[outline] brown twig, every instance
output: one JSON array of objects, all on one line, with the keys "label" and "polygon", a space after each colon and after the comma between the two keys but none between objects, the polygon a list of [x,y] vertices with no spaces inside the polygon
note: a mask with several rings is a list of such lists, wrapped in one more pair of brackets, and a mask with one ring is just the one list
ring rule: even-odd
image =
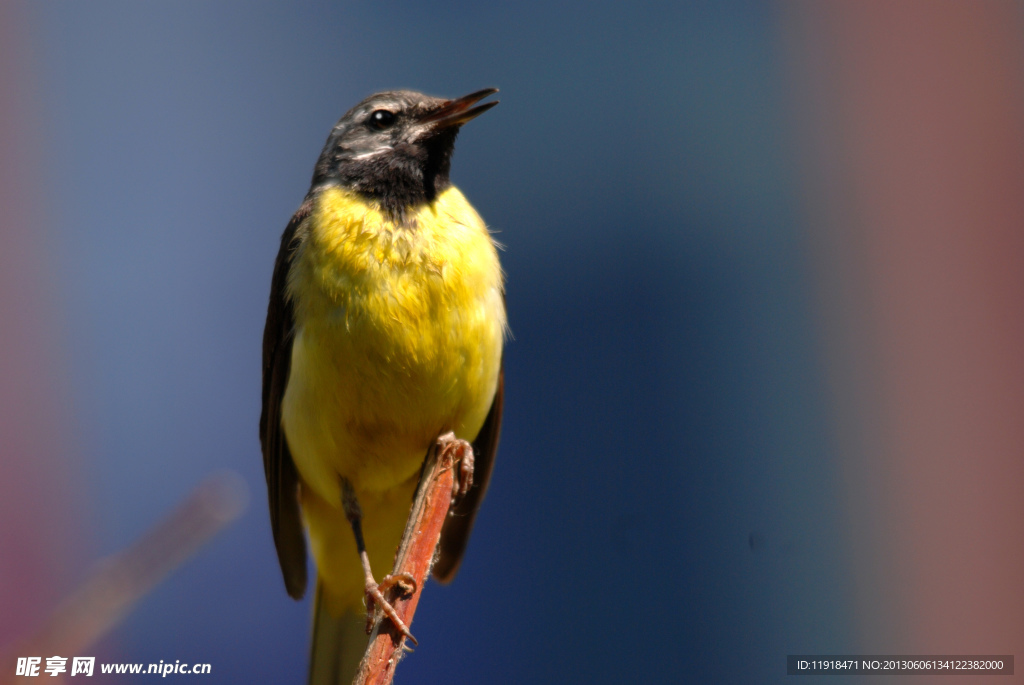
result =
[{"label": "brown twig", "polygon": [[[402,596],[402,589],[396,586],[387,593],[387,598],[406,625],[410,625],[429,571],[451,501],[454,476],[453,471],[454,437],[450,434],[439,439],[428,453],[408,521],[396,559],[394,574],[409,573],[415,578],[415,589],[410,595]],[[404,649],[405,638],[392,622],[378,612],[368,646],[352,685],[389,685]]]},{"label": "brown twig", "polygon": [[[9,654],[0,654],[0,663],[13,665],[17,656],[64,655],[68,657],[79,656],[130,613],[137,601],[146,595],[172,571],[193,554],[212,537],[239,516],[245,508],[248,494],[244,481],[235,473],[225,472],[208,478],[194,490],[186,500],[131,547],[98,563],[94,571],[53,613],[37,633],[11,649]],[[16,682],[10,673],[0,674],[0,683]],[[47,681],[58,683],[64,680],[47,677]]]}]

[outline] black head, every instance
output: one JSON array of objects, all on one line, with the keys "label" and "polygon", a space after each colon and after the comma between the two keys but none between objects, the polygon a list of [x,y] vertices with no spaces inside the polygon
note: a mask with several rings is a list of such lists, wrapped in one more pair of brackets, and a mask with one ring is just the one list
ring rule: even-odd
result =
[{"label": "black head", "polygon": [[461,125],[496,105],[496,101],[473,107],[476,102],[498,91],[490,87],[455,100],[446,100],[411,91],[389,91],[370,96],[345,114],[334,127],[315,167],[313,187],[334,183],[380,201],[383,209],[396,219],[402,218],[407,208],[430,202],[449,185],[450,162],[455,140]]}]

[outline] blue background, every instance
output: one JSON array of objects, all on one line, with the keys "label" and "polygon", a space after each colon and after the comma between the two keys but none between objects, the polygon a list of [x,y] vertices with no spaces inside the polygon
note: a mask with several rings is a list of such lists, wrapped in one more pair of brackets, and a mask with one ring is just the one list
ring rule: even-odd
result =
[{"label": "blue background", "polygon": [[311,609],[286,598],[270,535],[257,433],[262,326],[278,237],[307,189],[314,162],[332,124],[368,93],[402,86],[451,97],[489,86],[501,87],[501,105],[462,131],[451,175],[503,242],[512,338],[507,347],[505,426],[495,476],[459,578],[451,587],[428,585],[413,628],[422,645],[398,670],[402,682],[778,682],[784,678],[786,653],[850,653],[852,633],[836,472],[815,331],[789,115],[775,7],[764,3],[571,3],[553,0],[510,4],[328,3],[49,3],[26,6],[44,135],[43,169],[53,226],[45,249],[59,287],[78,448],[85,463],[96,554],[110,554],[137,539],[209,472],[224,467],[241,472],[253,495],[246,515],[148,596],[98,650],[107,660],[211,662],[214,683],[304,682]]}]

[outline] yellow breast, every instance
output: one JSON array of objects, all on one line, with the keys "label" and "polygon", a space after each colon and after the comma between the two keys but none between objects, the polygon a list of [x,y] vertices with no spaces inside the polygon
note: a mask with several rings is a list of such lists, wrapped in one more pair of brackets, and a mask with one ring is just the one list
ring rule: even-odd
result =
[{"label": "yellow breast", "polygon": [[480,217],[456,188],[450,187],[432,203],[415,210],[401,227],[388,220],[376,205],[337,187],[319,193],[309,219],[308,236],[293,259],[288,284],[296,325],[288,386],[283,399],[283,424],[290,449],[304,482],[328,503],[340,503],[339,476],[348,477],[361,492],[384,492],[406,482],[418,471],[429,444],[440,434],[453,429],[458,436],[472,441],[481,427],[496,389],[505,324],[501,272],[495,246]]}]

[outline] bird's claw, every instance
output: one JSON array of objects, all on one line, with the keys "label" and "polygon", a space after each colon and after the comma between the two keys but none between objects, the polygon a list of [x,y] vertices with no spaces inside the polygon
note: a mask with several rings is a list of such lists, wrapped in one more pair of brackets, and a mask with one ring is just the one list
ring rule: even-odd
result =
[{"label": "bird's claw", "polygon": [[453,465],[458,465],[453,475],[452,499],[457,501],[466,495],[472,486],[475,462],[475,458],[472,446],[469,442],[456,438],[452,432],[440,437],[438,441],[442,456],[450,458]]},{"label": "bird's claw", "polygon": [[405,623],[399,616],[393,606],[384,598],[384,593],[397,586],[401,592],[400,596],[404,597],[412,594],[416,591],[417,585],[415,578],[409,573],[401,573],[385,576],[380,583],[373,582],[367,583],[365,590],[367,610],[367,623],[366,632],[370,634],[374,621],[375,608],[379,607],[384,614],[389,618],[398,630],[414,644],[418,645],[418,642]]}]

